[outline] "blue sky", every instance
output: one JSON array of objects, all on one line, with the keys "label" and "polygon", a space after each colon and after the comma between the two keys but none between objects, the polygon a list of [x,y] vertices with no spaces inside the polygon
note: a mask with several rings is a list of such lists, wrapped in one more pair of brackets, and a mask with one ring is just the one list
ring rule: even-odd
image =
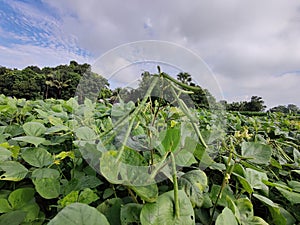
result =
[{"label": "blue sky", "polygon": [[300,37],[300,2],[296,0],[250,0],[243,1],[235,0],[218,1],[192,0],[167,0],[163,1],[127,0],[125,5],[122,0],[86,0],[0,0],[0,65],[12,68],[23,68],[29,65],[36,65],[40,67],[68,64],[71,59],[83,63],[96,64],[100,56],[119,45],[142,40],[160,40],[180,45],[197,53],[213,72],[222,90],[224,97],[230,101],[250,100],[252,95],[262,96],[266,103],[270,107],[280,104],[294,103],[300,106]]}]

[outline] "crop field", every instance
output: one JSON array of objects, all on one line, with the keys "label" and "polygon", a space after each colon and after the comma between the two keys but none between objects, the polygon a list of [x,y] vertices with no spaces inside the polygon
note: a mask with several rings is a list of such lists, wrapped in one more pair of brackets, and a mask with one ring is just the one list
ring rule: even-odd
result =
[{"label": "crop field", "polygon": [[59,225],[74,224],[82,225],[101,224],[121,225],[132,224],[152,225],[169,224],[188,225],[192,224],[243,225],[260,224],[291,225],[300,223],[300,122],[298,117],[276,113],[267,113],[263,115],[245,115],[218,110],[193,109],[188,107],[180,97],[185,92],[173,83],[170,89],[173,95],[174,104],[163,104],[148,99],[158,77],[149,88],[142,100],[138,102],[95,103],[86,98],[80,105],[75,97],[68,100],[30,100],[11,98],[0,94],[0,225],[39,224]]}]

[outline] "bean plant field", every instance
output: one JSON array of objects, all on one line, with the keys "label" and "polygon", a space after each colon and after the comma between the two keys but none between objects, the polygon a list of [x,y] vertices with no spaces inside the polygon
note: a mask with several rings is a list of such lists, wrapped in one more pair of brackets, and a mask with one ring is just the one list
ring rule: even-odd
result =
[{"label": "bean plant field", "polygon": [[95,103],[86,98],[81,104],[74,97],[67,100],[30,100],[11,98],[0,94],[0,225],[38,224],[60,225],[75,224],[82,225],[105,224],[118,225],[136,224],[149,225],[171,224],[184,225],[201,224],[236,225],[266,224],[285,225],[300,224],[300,122],[297,116],[272,113],[249,116],[227,112],[221,109],[211,110],[194,109],[186,104],[183,97],[186,92],[176,83],[170,81],[169,94],[173,96],[170,103],[161,103],[150,98],[159,77],[155,77],[142,100],[135,102],[125,102],[121,100],[113,104]]}]

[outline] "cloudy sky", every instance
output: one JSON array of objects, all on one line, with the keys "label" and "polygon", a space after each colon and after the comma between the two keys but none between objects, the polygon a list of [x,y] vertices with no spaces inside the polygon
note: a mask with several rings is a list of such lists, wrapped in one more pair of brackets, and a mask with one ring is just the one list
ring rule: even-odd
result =
[{"label": "cloudy sky", "polygon": [[85,0],[0,0],[0,65],[12,68],[23,68],[29,65],[46,66],[54,66],[60,64],[68,64],[70,60],[75,60],[81,63],[87,62],[93,65],[102,54],[120,45],[141,40],[158,40],[170,42],[184,47],[199,55],[211,70],[220,86],[224,98],[230,101],[250,100],[252,95],[262,96],[268,106],[293,103],[300,106],[300,1],[296,0],[226,0],[222,1],[213,0],[209,1],[201,0],[166,0],[162,1],[154,0],[150,1],[142,0]]}]

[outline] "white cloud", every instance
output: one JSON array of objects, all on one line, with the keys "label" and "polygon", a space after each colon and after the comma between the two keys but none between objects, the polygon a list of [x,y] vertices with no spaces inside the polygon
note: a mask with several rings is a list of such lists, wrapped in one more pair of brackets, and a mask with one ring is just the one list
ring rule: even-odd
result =
[{"label": "white cloud", "polygon": [[30,65],[35,65],[40,67],[49,66],[56,66],[62,64],[69,64],[70,60],[75,60],[80,63],[91,63],[91,59],[80,56],[74,53],[49,47],[44,47],[25,45],[27,46],[19,45],[15,45],[10,48],[0,46],[1,55],[0,53],[0,62],[1,62],[0,66],[5,66],[11,68],[11,64],[15,68],[24,68]]},{"label": "white cloud", "polygon": [[[198,53],[214,72],[228,100],[243,99],[252,95],[261,95],[268,105],[280,104],[293,102],[299,104],[299,75],[284,73],[300,70],[300,10],[300,2],[296,0],[258,0],[246,1],[232,0],[222,1],[188,0],[184,1],[178,0],[153,1],[131,0],[124,2],[114,0],[110,1],[100,0],[81,1],[77,0],[41,0],[46,4],[56,9],[60,19],[43,19],[44,14],[33,10],[24,4],[19,4],[15,6],[26,15],[27,23],[31,23],[38,27],[41,23],[49,33],[49,37],[42,36],[50,41],[45,46],[47,52],[50,45],[54,55],[57,47],[64,58],[69,57],[68,49],[78,49],[72,53],[85,49],[93,54],[95,59],[107,51],[121,44],[139,40],[154,39],[169,41],[182,45]],[[59,63],[60,57],[56,60],[52,57],[54,61]]]}]

